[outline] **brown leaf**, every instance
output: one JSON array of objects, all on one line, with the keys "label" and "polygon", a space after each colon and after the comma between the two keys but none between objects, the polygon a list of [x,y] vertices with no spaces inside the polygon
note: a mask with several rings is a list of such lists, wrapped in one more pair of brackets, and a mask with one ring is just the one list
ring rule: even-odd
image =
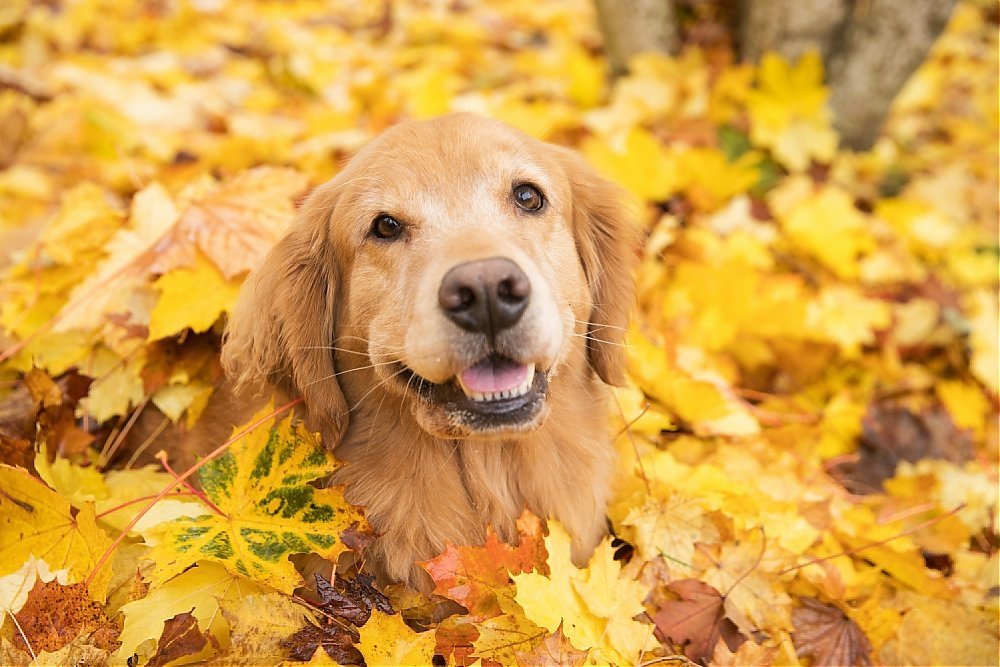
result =
[{"label": "brown leaf", "polygon": [[710,657],[718,641],[722,639],[731,650],[736,650],[745,639],[738,631],[734,623],[725,617],[724,603],[726,599],[714,588],[694,578],[671,583],[668,588],[680,596],[681,600],[665,602],[652,618],[660,636],[683,648],[685,654],[693,661],[700,662]]},{"label": "brown leaf", "polygon": [[62,586],[56,581],[45,583],[38,581],[30,592],[24,605],[15,616],[19,630],[14,636],[14,646],[20,650],[31,650],[36,653],[57,651],[81,635],[89,636],[89,643],[100,649],[109,651],[118,647],[119,628],[107,618],[101,606],[87,595],[86,584],[80,583]]},{"label": "brown leaf", "polygon": [[183,612],[165,621],[163,633],[158,640],[156,652],[150,660],[147,667],[162,667],[177,659],[198,654],[208,645],[210,638],[198,628],[198,621],[191,612]]},{"label": "brown leaf", "polygon": [[34,452],[32,442],[7,426],[0,424],[0,463],[21,467],[34,472],[33,465]]},{"label": "brown leaf", "polygon": [[349,631],[344,627],[334,624],[327,624],[322,626],[311,625],[297,632],[282,642],[282,646],[289,650],[289,656],[292,660],[303,661],[310,661],[318,648],[322,647],[328,656],[339,664],[359,664],[363,663],[363,657],[354,645],[358,638],[357,634]]},{"label": "brown leaf", "polygon": [[801,606],[794,609],[792,615],[794,629],[793,640],[798,656],[808,656],[814,665],[868,666],[872,664],[871,658],[872,648],[871,643],[858,625],[838,608],[811,598],[802,598]]},{"label": "brown leaf", "polygon": [[63,393],[59,386],[42,370],[37,368],[33,368],[24,375],[24,383],[36,403],[40,404],[42,408],[46,408],[60,405],[63,401]]},{"label": "brown leaf", "polygon": [[322,575],[316,574],[316,590],[320,597],[319,607],[325,614],[340,618],[360,628],[367,622],[373,608],[388,614],[394,613],[389,599],[372,585],[374,580],[372,576],[361,573],[349,580],[337,578],[332,586]]},{"label": "brown leaf", "polygon": [[959,463],[972,459],[973,444],[967,433],[956,428],[945,408],[937,403],[915,412],[903,405],[873,403],[863,421],[863,431],[859,444],[858,459],[831,467],[831,474],[852,493],[865,494],[881,491],[884,480],[893,476],[899,461],[914,462],[924,458],[937,458]]},{"label": "brown leaf", "polygon": [[578,667],[585,664],[588,656],[588,652],[577,649],[564,637],[561,624],[554,633],[550,635],[531,651],[515,651],[516,664],[523,667]]},{"label": "brown leaf", "polygon": [[358,633],[352,626],[360,627],[368,621],[373,608],[388,614],[395,613],[388,598],[373,586],[374,577],[366,574],[359,574],[351,580],[336,578],[332,584],[320,574],[316,574],[316,591],[320,598],[317,608],[322,612],[322,625],[309,625],[282,642],[283,646],[289,650],[291,659],[309,661],[318,647],[322,647],[331,658],[341,664],[359,664],[363,657],[353,644],[358,640]]}]

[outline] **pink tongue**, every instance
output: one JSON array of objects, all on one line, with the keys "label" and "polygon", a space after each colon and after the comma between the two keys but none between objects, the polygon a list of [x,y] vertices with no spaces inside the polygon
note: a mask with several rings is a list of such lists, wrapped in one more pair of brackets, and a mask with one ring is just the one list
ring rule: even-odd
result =
[{"label": "pink tongue", "polygon": [[467,369],[461,371],[460,377],[465,386],[473,391],[485,393],[490,392],[506,391],[515,388],[527,379],[528,366],[508,360],[500,360],[488,358]]}]

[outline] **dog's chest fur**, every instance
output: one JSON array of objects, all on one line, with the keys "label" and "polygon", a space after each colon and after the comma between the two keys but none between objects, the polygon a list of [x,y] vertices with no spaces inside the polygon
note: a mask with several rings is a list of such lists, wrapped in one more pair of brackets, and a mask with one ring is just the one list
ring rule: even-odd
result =
[{"label": "dog's chest fur", "polygon": [[608,443],[607,414],[593,407],[605,405],[607,388],[595,379],[587,378],[552,393],[553,409],[544,426],[530,436],[513,440],[491,439],[437,440],[419,429],[398,401],[373,402],[370,408],[352,417],[347,433],[335,452],[346,464],[337,474],[334,482],[346,484],[348,501],[365,506],[368,518],[381,536],[372,547],[387,579],[408,581],[418,587],[427,587],[426,575],[413,562],[433,558],[449,544],[481,544],[488,524],[506,541],[516,541],[516,520],[525,508],[540,516],[557,518],[574,537],[574,560],[586,558],[606,531],[604,515],[613,465],[613,449]]}]

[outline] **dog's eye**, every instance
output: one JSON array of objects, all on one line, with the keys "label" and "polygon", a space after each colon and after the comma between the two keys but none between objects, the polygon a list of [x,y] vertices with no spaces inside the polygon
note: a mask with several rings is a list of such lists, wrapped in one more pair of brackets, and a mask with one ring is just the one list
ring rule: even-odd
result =
[{"label": "dog's eye", "polygon": [[376,217],[373,222],[372,229],[372,234],[381,239],[390,239],[399,236],[403,229],[403,224],[394,218],[388,215],[383,214]]},{"label": "dog's eye", "polygon": [[519,184],[513,188],[513,196],[516,203],[520,208],[526,211],[532,212],[540,210],[544,204],[544,199],[541,193],[535,186],[528,184]]}]

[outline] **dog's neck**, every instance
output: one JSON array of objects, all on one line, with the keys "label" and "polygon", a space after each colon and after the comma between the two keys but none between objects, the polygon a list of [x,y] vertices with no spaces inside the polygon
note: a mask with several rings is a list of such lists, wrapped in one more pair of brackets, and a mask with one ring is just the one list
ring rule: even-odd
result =
[{"label": "dog's neck", "polygon": [[[388,394],[364,402],[352,414],[347,431],[334,452],[346,465],[336,474],[335,482],[346,484],[348,501],[367,507],[367,514],[378,532],[395,534],[393,539],[378,541],[410,552],[385,555],[391,579],[410,579],[412,560],[430,558],[449,544],[480,544],[488,524],[506,541],[516,540],[516,520],[526,508],[541,517],[556,517],[575,535],[582,536],[573,547],[586,554],[603,532],[603,516],[614,452],[608,445],[607,415],[592,406],[603,405],[608,389],[588,370],[579,378],[563,377],[552,386],[549,399],[553,409],[538,430],[521,437],[438,439],[420,429],[403,398]],[[578,495],[567,494],[565,489],[581,487]]]}]

